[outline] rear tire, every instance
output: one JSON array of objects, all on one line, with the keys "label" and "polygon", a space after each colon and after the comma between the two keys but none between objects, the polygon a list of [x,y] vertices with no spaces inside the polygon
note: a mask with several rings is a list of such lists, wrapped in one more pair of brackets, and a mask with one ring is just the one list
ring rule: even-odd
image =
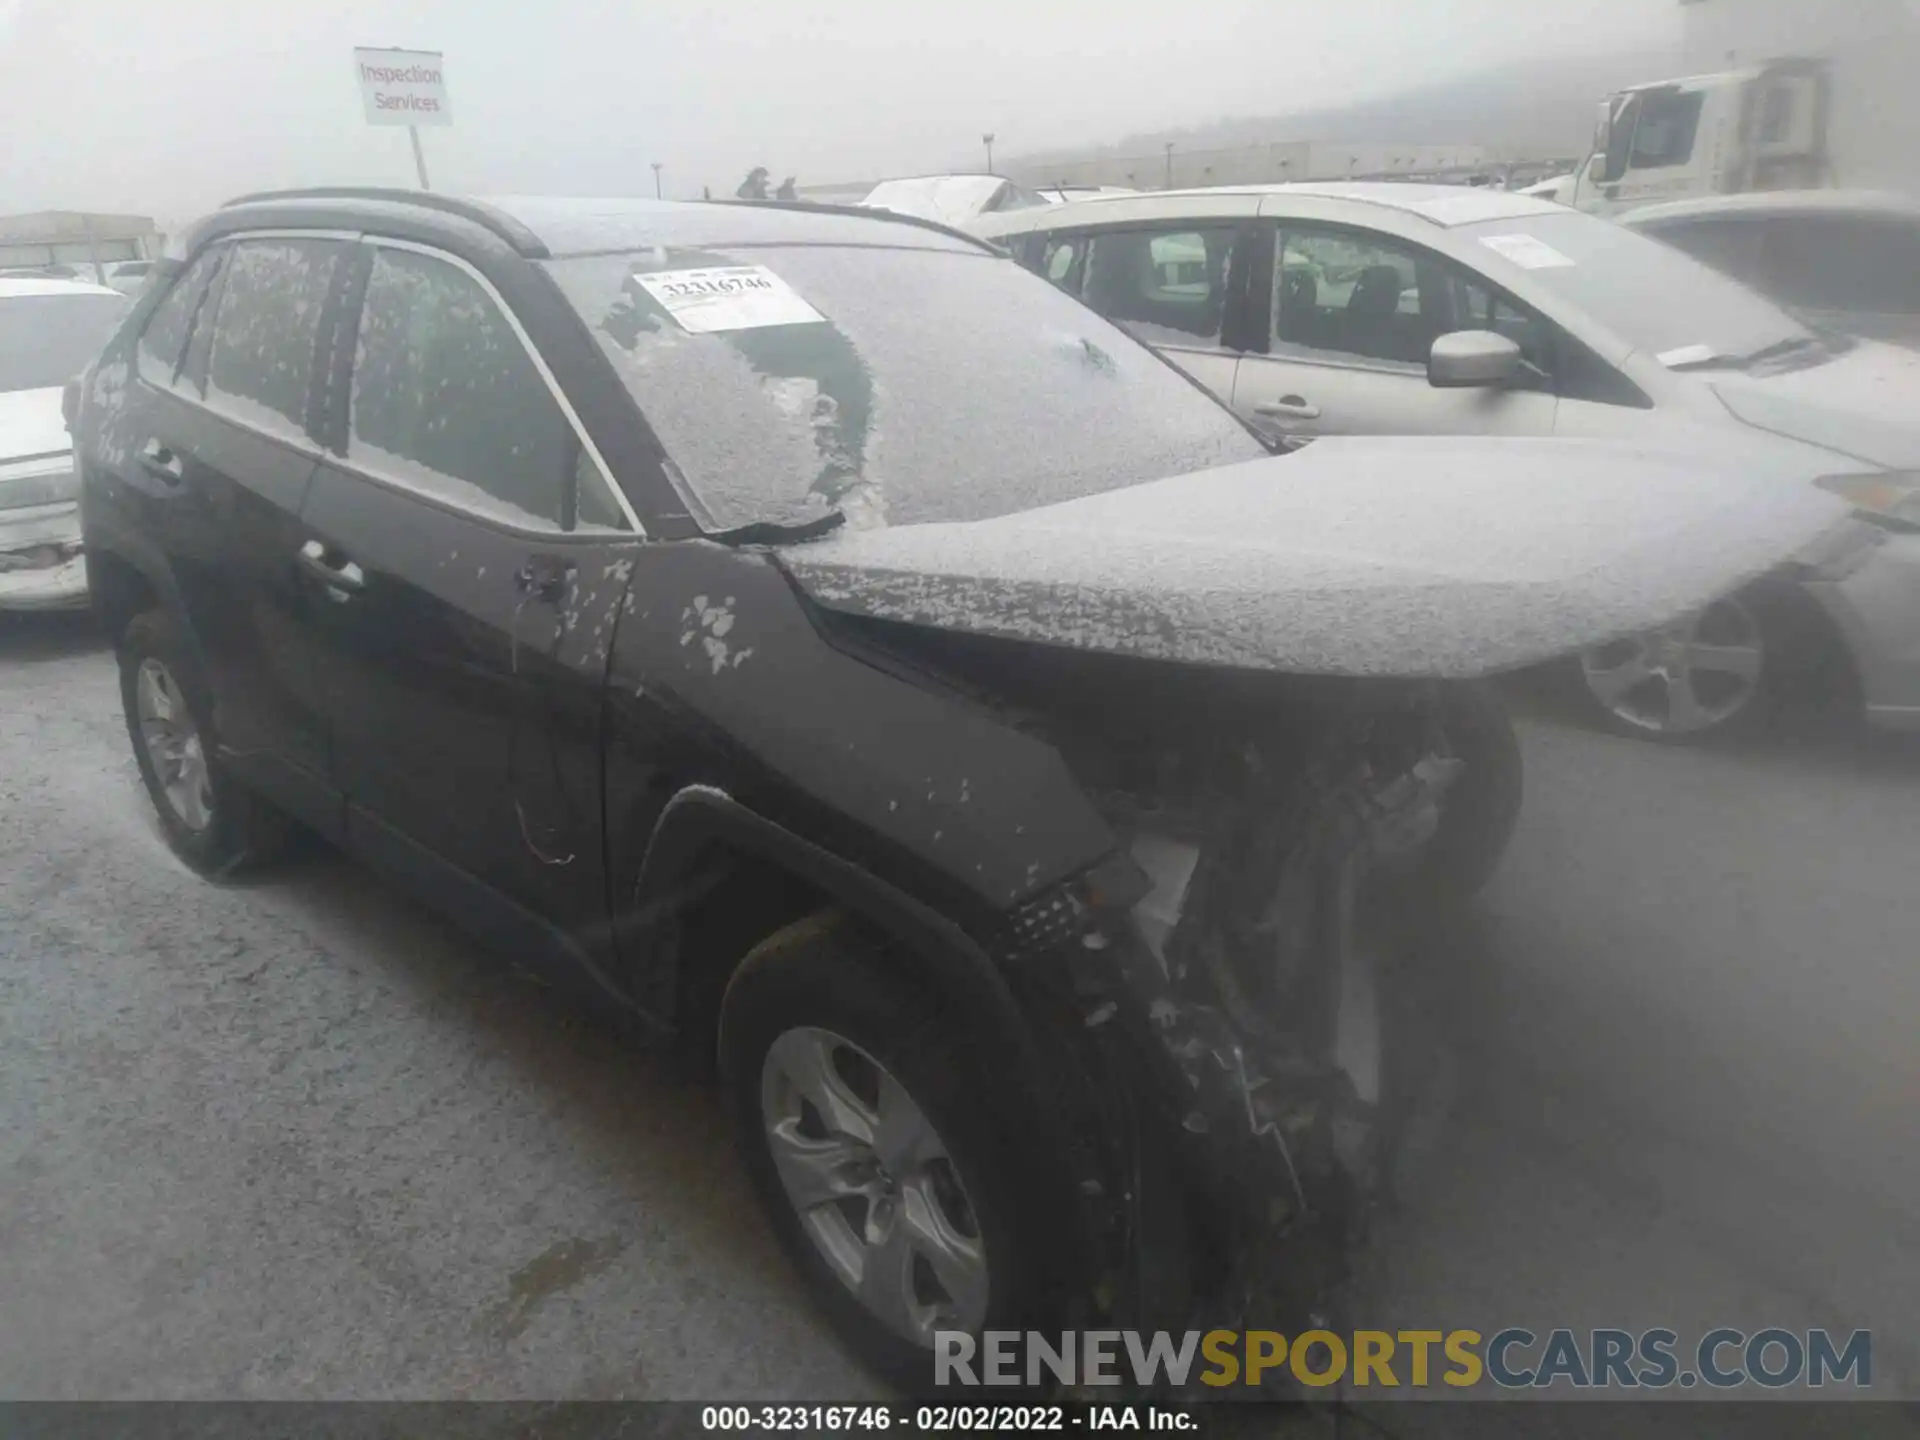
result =
[{"label": "rear tire", "polygon": [[[831,910],[794,923],[756,946],[736,971],[722,1003],[718,1047],[745,1167],[777,1237],[830,1323],[865,1363],[910,1395],[935,1389],[933,1330],[1036,1329],[1050,1289],[1049,1260],[1064,1250],[1048,1234],[1060,1197],[1034,1193],[1053,1171],[1023,1155],[1023,1137],[1032,1132],[1029,1108],[1045,1098],[1020,1093],[1011,1067],[993,1063],[994,1048],[928,989],[914,983],[845,917]],[[889,1140],[870,1147],[848,1139],[877,1117],[890,1120],[910,1113],[924,1123],[925,1137],[904,1153]]]},{"label": "rear tire", "polygon": [[134,617],[118,639],[118,655],[123,705],[135,759],[168,845],[181,860],[200,875],[218,879],[280,850],[289,836],[288,822],[230,776],[218,760],[211,701],[201,672],[172,615],[157,608]]}]

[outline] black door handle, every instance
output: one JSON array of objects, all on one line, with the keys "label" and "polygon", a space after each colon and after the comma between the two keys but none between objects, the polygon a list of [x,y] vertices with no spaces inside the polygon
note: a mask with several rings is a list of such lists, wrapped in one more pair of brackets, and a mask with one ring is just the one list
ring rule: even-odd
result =
[{"label": "black door handle", "polygon": [[359,592],[365,588],[365,577],[361,567],[349,560],[339,557],[320,541],[308,540],[298,553],[298,561],[305,570],[323,583],[339,598],[345,598],[346,593]]},{"label": "black door handle", "polygon": [[144,469],[172,485],[180,483],[184,476],[184,466],[180,456],[159,439],[148,440],[141,450],[139,460]]}]

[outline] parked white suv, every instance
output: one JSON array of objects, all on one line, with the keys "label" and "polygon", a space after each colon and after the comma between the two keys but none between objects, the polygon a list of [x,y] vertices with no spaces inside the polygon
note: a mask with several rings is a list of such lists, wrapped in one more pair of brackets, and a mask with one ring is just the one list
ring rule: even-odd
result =
[{"label": "parked white suv", "polygon": [[1539,198],[1467,187],[1359,182],[1162,192],[982,217],[970,227],[1142,338],[1271,436],[1476,433],[1705,439],[1716,446],[1768,444],[1798,446],[1878,527],[1871,556],[1842,576],[1815,575],[1790,596],[1812,595],[1819,609],[1736,596],[1674,627],[1585,657],[1585,681],[1602,717],[1629,732],[1674,736],[1708,733],[1755,713],[1788,668],[1782,646],[1812,638],[1848,657],[1869,718],[1885,727],[1920,728],[1920,354],[1815,332],[1754,292],[1676,250],[1612,223]]}]

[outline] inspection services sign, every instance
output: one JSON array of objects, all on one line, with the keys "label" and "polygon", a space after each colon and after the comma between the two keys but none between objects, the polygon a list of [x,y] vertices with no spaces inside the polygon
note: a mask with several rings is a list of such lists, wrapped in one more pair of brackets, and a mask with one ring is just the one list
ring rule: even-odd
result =
[{"label": "inspection services sign", "polygon": [[379,125],[449,125],[451,121],[441,52],[359,48],[353,53],[368,123]]}]

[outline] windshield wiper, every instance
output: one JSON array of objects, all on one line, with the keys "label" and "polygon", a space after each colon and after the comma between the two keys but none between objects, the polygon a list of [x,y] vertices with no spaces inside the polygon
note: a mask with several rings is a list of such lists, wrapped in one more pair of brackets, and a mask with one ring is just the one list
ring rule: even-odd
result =
[{"label": "windshield wiper", "polygon": [[836,509],[799,522],[759,521],[727,530],[707,533],[703,538],[728,546],[769,545],[808,540],[821,537],[844,525],[847,517]]},{"label": "windshield wiper", "polygon": [[1675,371],[1712,368],[1745,371],[1757,365],[1798,353],[1810,346],[1826,349],[1824,343],[1815,336],[1796,336],[1777,341],[1744,355],[1734,356],[1715,351],[1692,358],[1668,362],[1666,368]]},{"label": "windshield wiper", "polygon": [[1810,335],[1787,338],[1773,343],[1742,357],[1738,363],[1744,368],[1801,353],[1810,347],[1826,350],[1827,346],[1820,338]]}]

